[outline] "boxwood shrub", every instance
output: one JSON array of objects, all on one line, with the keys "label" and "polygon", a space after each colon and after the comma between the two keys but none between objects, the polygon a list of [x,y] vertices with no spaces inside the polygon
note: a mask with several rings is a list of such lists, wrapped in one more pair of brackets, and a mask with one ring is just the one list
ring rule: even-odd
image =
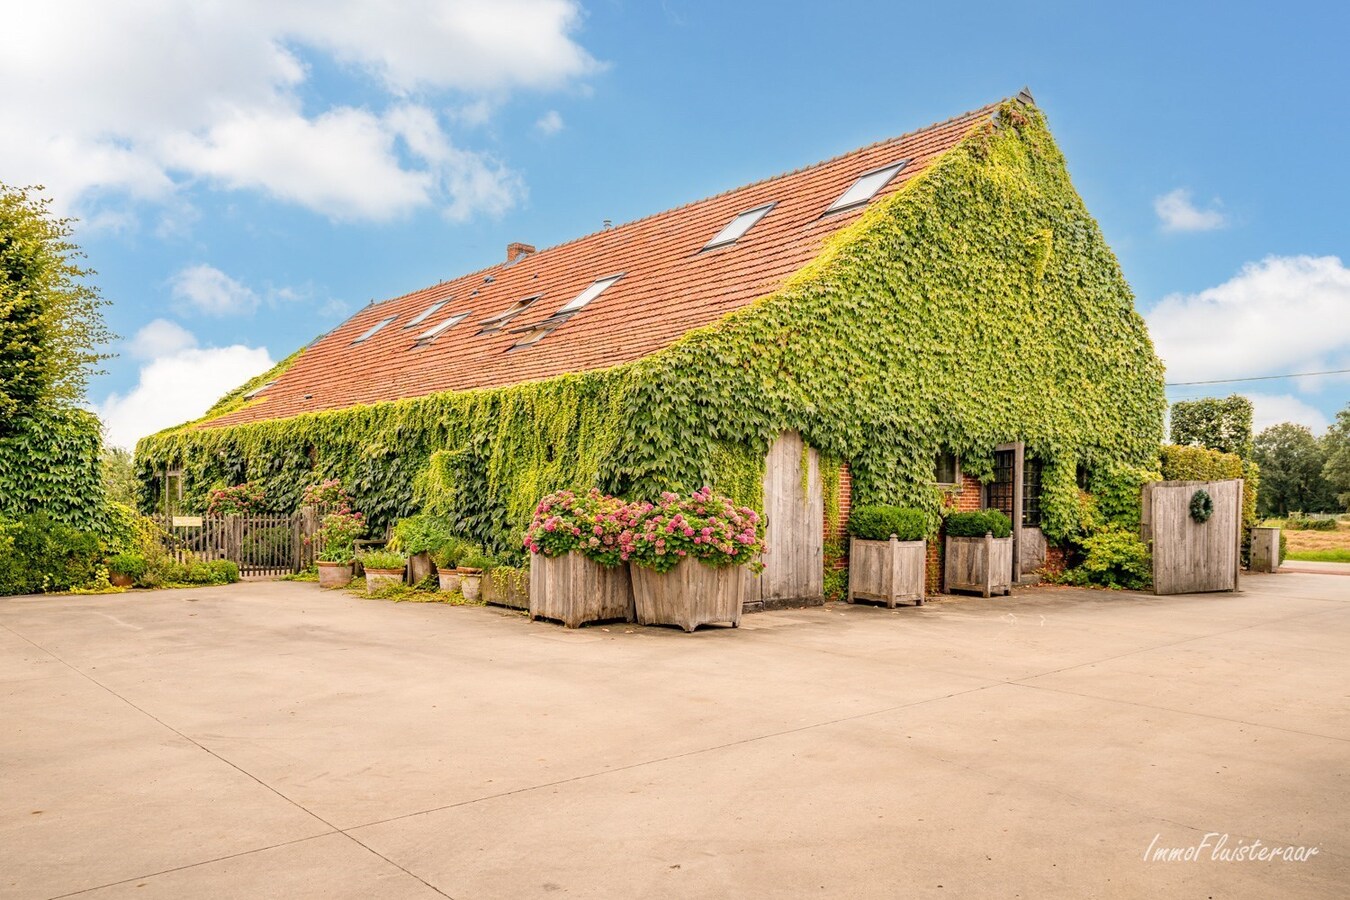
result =
[{"label": "boxwood shrub", "polygon": [[981,537],[990,532],[996,538],[1008,537],[1011,533],[1011,522],[1005,514],[995,509],[985,509],[977,511],[956,513],[946,519],[946,532],[949,536],[960,537]]},{"label": "boxwood shrub", "polygon": [[848,527],[849,534],[863,540],[887,540],[894,533],[900,541],[924,540],[929,532],[927,515],[919,509],[885,505],[869,505],[858,507],[850,512]]}]

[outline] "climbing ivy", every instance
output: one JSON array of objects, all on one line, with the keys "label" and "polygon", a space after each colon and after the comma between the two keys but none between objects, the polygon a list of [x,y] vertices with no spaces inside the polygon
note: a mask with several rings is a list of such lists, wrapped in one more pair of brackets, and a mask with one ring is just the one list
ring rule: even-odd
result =
[{"label": "climbing ivy", "polygon": [[78,529],[105,533],[109,527],[110,512],[102,476],[101,458],[101,427],[97,418],[87,411],[63,405],[32,408],[27,415],[14,419],[11,432],[0,437],[0,520],[41,513],[53,522]]},{"label": "climbing ivy", "polygon": [[759,507],[765,453],[777,434],[795,428],[822,456],[829,516],[837,522],[838,463],[850,464],[854,502],[916,506],[937,515],[942,495],[932,483],[932,459],[942,448],[960,454],[965,472],[986,480],[992,475],[992,448],[1018,438],[1044,465],[1044,530],[1054,540],[1072,535],[1081,525],[1075,469],[1141,471],[1156,465],[1164,412],[1162,371],[1118,264],[1069,181],[1063,160],[1038,112],[1010,103],[997,126],[977,125],[963,142],[831,239],[819,257],[777,291],[644,359],[612,368],[496,389],[449,393],[229,427],[183,427],[143,440],[137,451],[144,503],[153,503],[157,470],[182,466],[188,500],[197,504],[211,487],[255,480],[280,504],[292,504],[305,482],[336,476],[351,488],[355,505],[379,525],[422,508],[453,512],[489,546],[507,547],[528,522],[535,502],[550,490],[597,487],[626,497],[651,497],[666,489],[686,493],[706,483],[739,503]]}]

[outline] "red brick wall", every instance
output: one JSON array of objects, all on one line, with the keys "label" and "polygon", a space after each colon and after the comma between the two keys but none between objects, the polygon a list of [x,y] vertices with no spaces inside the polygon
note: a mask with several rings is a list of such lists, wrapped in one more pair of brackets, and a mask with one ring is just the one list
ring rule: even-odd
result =
[{"label": "red brick wall", "polygon": [[846,533],[846,528],[851,508],[851,476],[847,463],[840,466],[838,497],[839,521],[833,528],[827,520],[824,524],[824,536],[827,541],[833,538],[843,538]]}]

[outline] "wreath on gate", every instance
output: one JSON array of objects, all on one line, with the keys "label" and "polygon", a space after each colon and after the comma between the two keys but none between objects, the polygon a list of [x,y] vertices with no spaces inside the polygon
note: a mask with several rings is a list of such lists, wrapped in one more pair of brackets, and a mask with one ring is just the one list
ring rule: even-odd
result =
[{"label": "wreath on gate", "polygon": [[1193,494],[1189,505],[1189,512],[1192,519],[1201,525],[1211,518],[1214,511],[1213,501],[1209,493],[1203,489],[1199,489]]}]

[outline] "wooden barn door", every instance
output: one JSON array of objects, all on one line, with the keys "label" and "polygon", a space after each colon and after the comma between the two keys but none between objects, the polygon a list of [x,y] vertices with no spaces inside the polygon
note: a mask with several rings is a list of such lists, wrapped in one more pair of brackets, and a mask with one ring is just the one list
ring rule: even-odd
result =
[{"label": "wooden barn door", "polygon": [[746,605],[760,606],[789,605],[794,602],[820,603],[823,598],[823,574],[824,504],[818,452],[808,449],[803,461],[804,442],[796,431],[784,432],[774,443],[767,454],[763,486],[766,527],[766,549],[763,558],[765,569],[757,578],[751,575],[746,594]]}]

